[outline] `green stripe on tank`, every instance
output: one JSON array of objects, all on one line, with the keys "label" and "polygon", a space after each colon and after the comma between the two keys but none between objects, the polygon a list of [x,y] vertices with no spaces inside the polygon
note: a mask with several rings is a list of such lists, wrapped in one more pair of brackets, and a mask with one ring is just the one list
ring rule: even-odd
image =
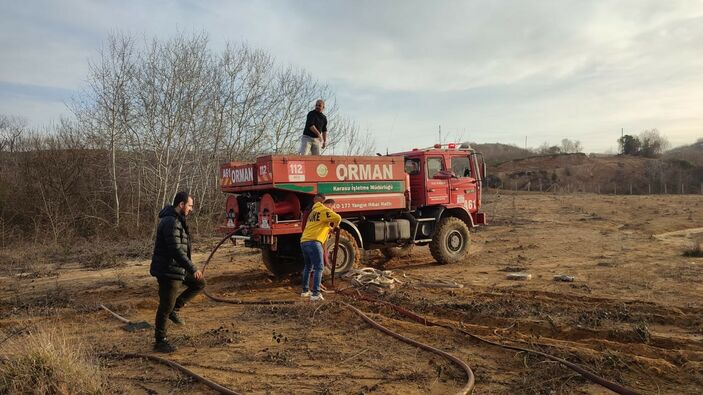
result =
[{"label": "green stripe on tank", "polygon": [[345,182],[332,182],[326,183],[322,182],[318,184],[318,193],[329,194],[358,194],[379,193],[400,192],[404,192],[405,188],[405,183],[401,181],[352,182],[347,181]]},{"label": "green stripe on tank", "polygon": [[278,184],[274,184],[274,188],[288,190],[296,192],[309,193],[313,193],[314,191],[314,187],[309,185],[301,185],[293,183],[280,183]]}]

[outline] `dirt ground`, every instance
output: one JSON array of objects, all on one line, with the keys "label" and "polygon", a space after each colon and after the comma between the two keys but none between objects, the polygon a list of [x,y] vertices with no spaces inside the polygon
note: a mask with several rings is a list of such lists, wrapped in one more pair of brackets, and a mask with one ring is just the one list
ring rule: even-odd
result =
[{"label": "dirt ground", "polygon": [[[579,364],[604,377],[646,394],[703,393],[703,258],[681,256],[703,232],[703,199],[702,195],[636,196],[512,194],[490,192],[482,206],[492,223],[472,234],[471,253],[465,263],[440,266],[433,262],[427,247],[416,247],[411,257],[386,261],[377,252],[368,253],[365,264],[385,267],[406,283],[380,297],[422,314],[456,324],[462,323],[467,330],[488,339],[548,352]],[[201,295],[183,310],[186,326],[170,326],[170,336],[180,349],[167,357],[239,393],[306,394],[451,394],[463,385],[465,377],[458,368],[442,358],[400,342],[370,327],[354,314],[333,302],[344,297],[328,293],[324,304],[299,300],[296,279],[271,280],[255,250],[229,246],[220,250],[205,273],[211,292],[223,297],[247,299],[297,300],[290,306],[239,306],[216,303]],[[32,274],[2,270],[0,286],[0,336],[23,327],[52,327],[97,352],[151,352],[152,331],[124,332],[120,323],[96,307],[101,302],[133,320],[152,322],[157,305],[156,281],[148,275],[149,260],[136,260],[115,268],[91,271],[71,262]],[[610,392],[584,379],[572,371],[546,359],[483,344],[450,329],[422,326],[386,308],[358,301],[353,304],[390,329],[448,352],[470,364],[476,377],[475,394],[561,393],[594,394]],[[166,367],[143,360],[102,360],[113,393],[211,393],[207,388]],[[197,240],[196,263],[202,263],[216,240]],[[463,284],[463,288],[429,288],[420,284],[447,278]],[[513,281],[505,278],[511,272],[531,273],[531,281]],[[552,278],[560,273],[576,277],[574,282],[556,282]]]}]

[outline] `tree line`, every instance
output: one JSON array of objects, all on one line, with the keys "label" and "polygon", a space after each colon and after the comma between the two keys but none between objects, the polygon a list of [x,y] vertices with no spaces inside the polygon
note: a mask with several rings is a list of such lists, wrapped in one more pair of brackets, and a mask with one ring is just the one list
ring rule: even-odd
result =
[{"label": "tree line", "polygon": [[180,35],[167,40],[152,39],[141,44],[130,35],[115,34],[110,36],[94,61],[90,62],[87,84],[68,105],[69,115],[42,130],[30,130],[23,119],[7,115],[0,115],[0,236],[2,243],[30,237],[36,241],[99,235],[136,236],[152,231],[156,213],[180,190],[188,190],[195,198],[197,210],[192,222],[195,229],[211,227],[222,211],[224,198],[219,189],[218,167],[223,162],[250,160],[261,154],[282,154],[296,151],[307,113],[317,98],[325,99],[330,127],[328,154],[371,154],[374,148],[373,140],[352,121],[341,114],[331,88],[300,68],[280,64],[267,52],[242,44],[227,44],[223,50],[213,50],[206,34]]},{"label": "tree line", "polygon": [[583,146],[579,140],[572,140],[565,138],[561,140],[561,145],[549,145],[549,143],[545,142],[537,148],[532,151],[539,155],[562,154],[575,153],[579,153],[583,152]]},{"label": "tree line", "polygon": [[639,136],[627,135],[623,135],[618,141],[621,154],[626,155],[640,156],[648,158],[655,158],[662,154],[669,146],[668,140],[656,129],[644,130]]}]

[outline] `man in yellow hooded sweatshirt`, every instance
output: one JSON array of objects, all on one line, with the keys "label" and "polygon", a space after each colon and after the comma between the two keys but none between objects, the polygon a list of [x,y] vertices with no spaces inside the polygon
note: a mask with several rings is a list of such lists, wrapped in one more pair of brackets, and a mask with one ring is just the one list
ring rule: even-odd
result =
[{"label": "man in yellow hooded sweatshirt", "polygon": [[[321,203],[317,201],[313,206],[306,223],[305,228],[301,237],[301,248],[305,264],[302,279],[302,290],[301,297],[310,297],[312,301],[325,300],[320,293],[320,287],[324,268],[323,261],[323,246],[327,239],[331,228],[337,228],[341,221],[341,216],[332,210],[335,203],[333,199],[328,199]],[[312,293],[309,288],[310,271],[314,272]]]}]

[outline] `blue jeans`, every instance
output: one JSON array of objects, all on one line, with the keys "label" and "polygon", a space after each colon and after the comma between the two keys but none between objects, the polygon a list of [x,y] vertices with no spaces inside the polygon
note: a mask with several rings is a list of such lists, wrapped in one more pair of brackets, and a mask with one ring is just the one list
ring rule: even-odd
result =
[{"label": "blue jeans", "polygon": [[314,272],[312,291],[312,294],[316,296],[320,294],[320,286],[324,267],[323,262],[323,251],[322,244],[317,241],[307,241],[302,243],[301,242],[301,247],[305,264],[304,267],[302,279],[302,288],[303,292],[307,292],[309,288],[310,271]]}]

